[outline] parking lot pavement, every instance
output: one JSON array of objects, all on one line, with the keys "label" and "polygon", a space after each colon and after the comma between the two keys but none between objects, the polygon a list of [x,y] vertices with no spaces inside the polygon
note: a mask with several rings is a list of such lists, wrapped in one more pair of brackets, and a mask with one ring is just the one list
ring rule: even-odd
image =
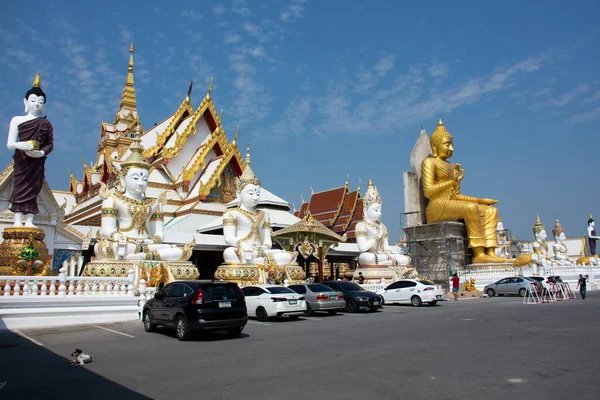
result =
[{"label": "parking lot pavement", "polygon": [[[278,399],[417,398],[421,399],[504,398],[550,398],[567,397],[596,398],[595,378],[599,353],[594,339],[600,330],[600,293],[591,292],[586,300],[573,300],[549,304],[524,305],[520,297],[486,298],[475,301],[444,301],[433,307],[385,306],[383,311],[360,314],[316,315],[293,321],[283,318],[261,322],[251,319],[240,338],[232,339],[218,333],[187,342],[179,342],[173,333],[163,329],[151,334],[144,332],[141,322],[133,322],[21,331],[22,336],[11,332],[0,334],[0,354],[3,360],[0,375],[0,398],[105,398],[126,399],[130,398],[183,399],[194,398],[229,399],[242,395],[249,398]],[[81,348],[95,360],[84,367],[67,367],[73,348]]]}]

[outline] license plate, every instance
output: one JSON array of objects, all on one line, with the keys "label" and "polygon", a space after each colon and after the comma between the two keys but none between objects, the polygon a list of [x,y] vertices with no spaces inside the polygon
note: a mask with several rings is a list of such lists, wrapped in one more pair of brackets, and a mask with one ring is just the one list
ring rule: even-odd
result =
[{"label": "license plate", "polygon": [[436,299],[439,300],[440,300],[444,297],[441,295],[436,295]]},{"label": "license plate", "polygon": [[374,300],[376,301],[373,301],[374,306],[375,305],[379,305],[379,301],[378,300]]},{"label": "license plate", "polygon": [[219,308],[231,308],[231,302],[229,301],[221,301],[223,302],[219,302]]},{"label": "license plate", "polygon": [[289,304],[292,305],[293,305],[297,304],[297,300],[289,300]]}]

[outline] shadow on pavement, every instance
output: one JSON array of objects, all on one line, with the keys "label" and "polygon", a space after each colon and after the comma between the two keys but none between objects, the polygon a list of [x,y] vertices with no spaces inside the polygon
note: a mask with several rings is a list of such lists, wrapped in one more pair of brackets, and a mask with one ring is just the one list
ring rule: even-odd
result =
[{"label": "shadow on pavement", "polygon": [[[0,398],[5,399],[95,399],[151,399],[129,389],[88,370],[86,366],[76,367],[69,366],[70,358],[62,357],[9,330],[1,330],[0,335]],[[0,319],[0,325],[4,325]]]}]

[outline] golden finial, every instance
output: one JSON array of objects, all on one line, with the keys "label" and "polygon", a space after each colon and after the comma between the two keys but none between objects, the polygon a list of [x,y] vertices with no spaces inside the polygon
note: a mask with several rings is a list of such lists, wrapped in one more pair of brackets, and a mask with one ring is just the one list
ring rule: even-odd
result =
[{"label": "golden finial", "polygon": [[212,90],[213,82],[213,78],[212,76],[210,82],[208,92],[209,96]]},{"label": "golden finial", "polygon": [[438,126],[444,126],[441,117],[438,122]]},{"label": "golden finial", "polygon": [[247,150],[245,162],[246,165],[250,165],[251,163],[250,148],[250,144],[247,144]]},{"label": "golden finial", "polygon": [[540,220],[539,213],[536,213],[536,220],[533,230],[534,235],[538,235],[536,234],[545,229],[544,228],[544,227]]},{"label": "golden finial", "polygon": [[[224,110],[222,108],[220,112],[219,119],[219,120],[222,125],[223,118],[223,114]],[[239,126],[238,124],[238,128],[239,130]]]},{"label": "golden finial", "polygon": [[314,189],[313,191],[312,185],[308,186],[310,187],[311,195],[314,194]]},{"label": "golden finial", "polygon": [[593,219],[592,215],[590,212],[589,219]]},{"label": "golden finial", "polygon": [[33,87],[36,87],[41,88],[41,80],[39,72],[38,72],[35,77],[33,83]]},{"label": "golden finial", "polygon": [[372,187],[373,185],[371,178],[370,180],[369,178],[368,187]]},{"label": "golden finial", "polygon": [[236,132],[234,136],[234,138],[232,142],[232,146],[235,146],[236,144],[239,132],[239,126],[238,124],[236,131]]},{"label": "golden finial", "polygon": [[133,53],[134,51],[134,41],[132,40],[130,47],[130,53]]},{"label": "golden finial", "polygon": [[349,183],[349,173],[347,173],[345,185],[345,187],[348,187]]},{"label": "golden finial", "polygon": [[301,201],[303,205],[305,202],[305,201],[302,194],[301,195]]},{"label": "golden finial", "polygon": [[360,195],[361,183],[361,178],[359,178],[358,182],[358,186],[357,190],[359,193]]},{"label": "golden finial", "polygon": [[191,96],[193,85],[193,80],[191,80],[189,86],[187,94],[187,99],[189,100]]}]

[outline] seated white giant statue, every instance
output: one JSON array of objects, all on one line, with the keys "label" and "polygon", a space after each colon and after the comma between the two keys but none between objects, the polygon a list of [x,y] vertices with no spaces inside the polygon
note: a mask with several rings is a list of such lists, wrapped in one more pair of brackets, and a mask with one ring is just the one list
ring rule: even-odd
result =
[{"label": "seated white giant statue", "polygon": [[236,179],[238,206],[225,212],[222,219],[224,240],[229,247],[225,249],[223,256],[226,264],[239,264],[272,265],[282,266],[294,263],[297,256],[297,252],[290,252],[278,249],[272,249],[271,228],[269,214],[262,210],[258,210],[257,206],[260,198],[261,182],[255,175],[250,164],[250,147],[248,146],[245,167],[241,177]]},{"label": "seated white giant statue", "polygon": [[166,198],[164,193],[157,198],[147,198],[145,194],[148,186],[148,179],[151,165],[147,163],[142,155],[143,148],[140,143],[139,134],[134,138],[130,149],[131,153],[126,160],[120,163],[119,176],[121,188],[111,193],[103,183],[100,195],[103,200],[101,208],[101,226],[97,243],[94,249],[96,257],[100,259],[123,260],[149,260],[184,261],[190,258],[195,241],[190,242],[183,248],[177,246],[162,243],[164,236],[164,224],[162,210]]},{"label": "seated white giant statue", "polygon": [[547,234],[541,221],[539,215],[536,216],[536,222],[533,228],[533,232],[536,240],[532,244],[533,252],[519,255],[514,261],[513,266],[520,267],[536,265],[538,267],[536,273],[540,273],[545,274],[545,270],[549,266],[548,247],[546,242]]},{"label": "seated white giant statue", "polygon": [[388,241],[388,234],[386,226],[380,221],[382,213],[382,200],[376,188],[370,179],[367,191],[363,199],[363,220],[357,223],[355,228],[357,244],[359,248],[360,253],[358,261],[361,266],[368,265],[402,266],[406,266],[412,261],[409,257],[390,247]]},{"label": "seated white giant statue", "polygon": [[565,244],[566,236],[563,228],[560,223],[558,218],[552,231],[556,242],[552,244],[552,248],[554,253],[554,263],[558,265],[568,265],[572,264],[568,257],[568,250]]}]

